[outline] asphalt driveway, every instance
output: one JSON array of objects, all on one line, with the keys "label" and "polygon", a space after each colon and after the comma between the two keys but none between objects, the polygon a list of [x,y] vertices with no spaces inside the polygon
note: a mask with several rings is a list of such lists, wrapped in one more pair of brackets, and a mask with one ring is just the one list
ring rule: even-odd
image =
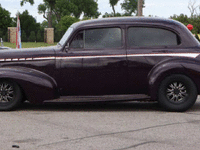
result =
[{"label": "asphalt driveway", "polygon": [[13,149],[34,150],[114,150],[130,150],[134,149],[145,150],[175,150],[198,150],[200,146],[200,99],[199,97],[193,108],[188,111],[183,113],[165,112],[158,108],[157,103],[116,103],[110,104],[106,103],[86,104],[53,104],[39,105],[23,104],[17,111],[4,112],[0,112],[0,136],[0,149],[5,150]]}]

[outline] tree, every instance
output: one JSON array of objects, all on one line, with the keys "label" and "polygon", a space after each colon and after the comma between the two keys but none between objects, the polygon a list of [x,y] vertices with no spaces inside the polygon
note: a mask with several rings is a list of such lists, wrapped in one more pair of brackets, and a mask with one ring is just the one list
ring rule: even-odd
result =
[{"label": "tree", "polygon": [[44,29],[44,28],[48,28],[48,23],[45,19],[41,24],[41,28]]},{"label": "tree", "polygon": [[24,4],[24,3],[29,2],[32,6],[34,4],[34,0],[21,0],[20,4],[21,4],[22,7]]},{"label": "tree", "polygon": [[[122,10],[125,10],[125,14],[131,16],[133,12],[134,13],[137,14],[138,0],[124,0],[123,4],[122,2],[121,5]],[[144,0],[143,2],[143,8],[144,6]]]},{"label": "tree", "polygon": [[39,29],[37,33],[37,39],[36,37],[37,41],[38,42],[42,42],[42,40],[41,31]]},{"label": "tree", "polygon": [[194,34],[199,34],[200,32],[200,16],[198,15],[196,15],[189,17],[187,15],[181,14],[179,16],[175,15],[170,17],[170,18],[178,21],[182,23],[186,26],[189,24],[191,24],[195,27],[194,28],[191,32]]},{"label": "tree", "polygon": [[[23,30],[27,33],[26,34],[28,38],[30,36],[30,32],[32,31],[36,31],[35,32],[39,30],[40,28],[40,23],[36,23],[36,20],[33,16],[29,15],[28,9],[27,11],[26,9],[23,13],[19,13],[20,22],[21,26],[21,30]],[[15,18],[15,22],[17,19],[18,18]],[[13,25],[16,26],[16,23]]]},{"label": "tree", "polygon": [[23,29],[22,31],[21,40],[23,42],[27,42],[27,38],[26,33]]},{"label": "tree", "polygon": [[193,1],[193,2],[190,0],[188,4],[188,9],[190,10],[191,16],[194,16],[195,13],[197,16],[197,10],[195,9],[199,8],[200,5],[196,5],[196,0]]},{"label": "tree", "polygon": [[8,32],[6,31],[3,36],[3,41],[7,42],[8,40]]},{"label": "tree", "polygon": [[[40,14],[43,13],[46,13],[46,10],[48,10],[48,16],[47,14],[48,19],[45,17],[44,16],[46,15],[44,14],[43,17],[46,18],[48,21],[48,25],[50,29],[52,26],[52,17],[51,19],[52,15],[52,10],[54,9],[56,2],[56,0],[43,0],[44,2],[44,4],[40,4],[38,7],[38,10]],[[22,0],[20,3],[22,7],[24,4],[24,3],[28,2],[32,5],[34,4],[34,0]]]},{"label": "tree", "polygon": [[127,15],[116,12],[118,13],[115,13],[115,16],[113,12],[111,13],[107,13],[107,12],[101,17],[105,18],[112,17],[122,17]]},{"label": "tree", "polygon": [[138,0],[137,14],[137,16],[143,16],[143,0]]},{"label": "tree", "polygon": [[42,0],[47,4],[48,8],[48,27],[51,28],[52,28],[52,21],[53,9],[55,9],[56,0]]},{"label": "tree", "polygon": [[[6,34],[4,33],[6,32],[8,27],[11,26],[12,20],[12,18],[10,16],[10,12],[5,9],[1,7],[1,3],[0,6],[0,27],[2,34]],[[3,36],[1,35],[0,35],[1,38]]]},{"label": "tree", "polygon": [[54,25],[58,23],[58,22],[55,14],[58,12],[53,9],[55,6],[53,3],[51,7],[49,3],[49,2],[46,1],[42,4],[38,5],[38,12],[39,14],[43,14],[43,16],[48,22],[48,27],[51,28],[56,26]]},{"label": "tree", "polygon": [[57,0],[56,6],[57,12],[59,12],[61,16],[70,15],[75,17],[79,19],[81,15],[82,14],[87,17],[91,17],[98,18],[98,17],[100,14],[100,12],[98,12],[98,5],[96,1],[97,0],[72,0],[68,1],[64,0]]},{"label": "tree", "polygon": [[29,38],[30,43],[31,42],[35,42],[36,40],[35,32],[33,31],[31,31]]},{"label": "tree", "polygon": [[62,17],[62,18],[58,25],[57,24],[57,28],[61,31],[65,31],[74,23],[79,21],[80,20],[76,18],[71,16],[66,16]]},{"label": "tree", "polygon": [[[47,19],[49,25],[47,26],[52,27],[52,16],[56,16],[56,18],[57,24],[61,19],[62,17],[66,15],[70,16],[74,16],[79,19],[82,13],[87,17],[91,17],[98,18],[98,17],[100,14],[100,12],[98,12],[98,5],[96,0],[43,0],[44,3],[39,5],[38,8],[38,12],[43,15],[44,18]],[[21,3],[22,7],[24,3],[29,2],[29,3],[34,4],[34,0],[22,0]]]},{"label": "tree", "polygon": [[109,0],[109,2],[113,10],[114,16],[116,15],[115,9],[114,6],[117,5],[117,4],[119,0]]}]

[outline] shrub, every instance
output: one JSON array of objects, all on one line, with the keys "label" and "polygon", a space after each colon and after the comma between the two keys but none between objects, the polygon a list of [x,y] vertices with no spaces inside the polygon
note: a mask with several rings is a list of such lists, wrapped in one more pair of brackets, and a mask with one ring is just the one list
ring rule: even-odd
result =
[{"label": "shrub", "polygon": [[31,42],[35,42],[36,40],[35,32],[33,31],[31,31],[29,38],[30,43]]},{"label": "shrub", "polygon": [[26,33],[24,30],[22,31],[21,40],[23,42],[27,42],[27,38]]},{"label": "shrub", "polygon": [[41,32],[40,29],[37,33],[37,42],[42,42]]}]

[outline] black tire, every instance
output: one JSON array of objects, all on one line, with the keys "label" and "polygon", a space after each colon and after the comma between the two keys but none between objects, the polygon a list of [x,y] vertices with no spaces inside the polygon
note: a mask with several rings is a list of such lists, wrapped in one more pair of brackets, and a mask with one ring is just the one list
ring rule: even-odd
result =
[{"label": "black tire", "polygon": [[166,110],[170,111],[174,111],[181,112],[185,111],[192,107],[196,101],[198,95],[196,86],[192,80],[188,77],[184,75],[176,74],[177,75],[172,75],[168,77],[167,77],[162,81],[158,90],[158,102],[162,108],[163,107]]},{"label": "black tire", "polygon": [[11,110],[12,110],[18,106],[20,105],[18,104],[20,104],[22,100],[22,96],[20,88],[16,83],[9,80],[1,80],[0,83],[0,111]]}]

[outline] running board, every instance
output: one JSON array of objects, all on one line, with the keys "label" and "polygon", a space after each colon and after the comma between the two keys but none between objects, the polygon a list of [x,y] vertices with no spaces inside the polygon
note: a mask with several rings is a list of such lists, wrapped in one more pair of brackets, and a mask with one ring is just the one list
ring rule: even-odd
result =
[{"label": "running board", "polygon": [[59,102],[75,103],[88,102],[107,102],[124,101],[148,101],[150,100],[150,96],[142,94],[130,94],[128,95],[108,95],[92,96],[61,96],[59,99],[49,100],[44,101],[44,103]]}]

